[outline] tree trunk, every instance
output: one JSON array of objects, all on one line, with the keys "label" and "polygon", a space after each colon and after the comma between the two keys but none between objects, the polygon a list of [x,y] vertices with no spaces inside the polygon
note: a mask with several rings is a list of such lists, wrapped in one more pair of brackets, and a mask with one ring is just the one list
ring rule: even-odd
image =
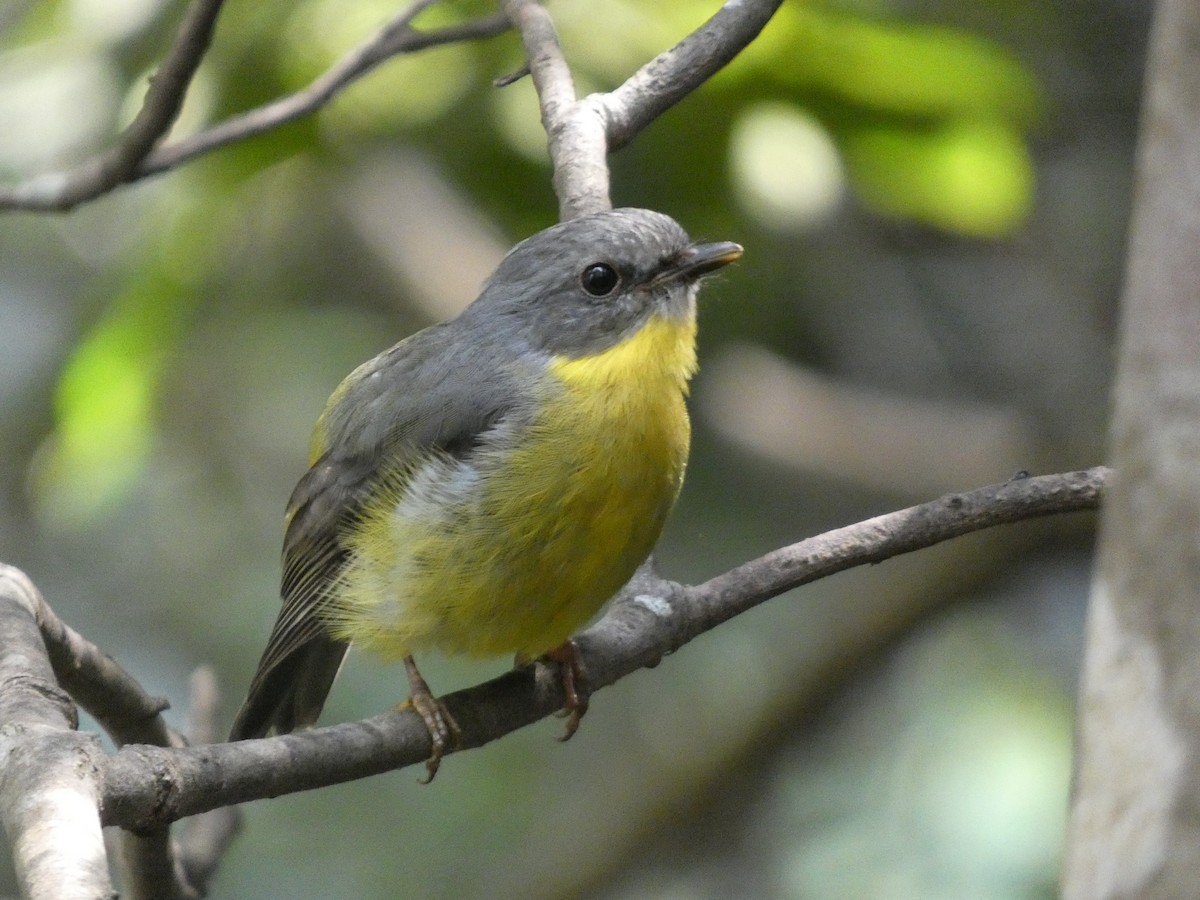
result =
[{"label": "tree trunk", "polygon": [[1200,5],[1191,0],[1165,0],[1158,9],[1152,37],[1142,124],[1110,453],[1117,473],[1103,512],[1087,632],[1075,781],[1063,876],[1063,896],[1069,900],[1102,900],[1115,897],[1178,898],[1200,895],[1200,611],[1200,145]]}]

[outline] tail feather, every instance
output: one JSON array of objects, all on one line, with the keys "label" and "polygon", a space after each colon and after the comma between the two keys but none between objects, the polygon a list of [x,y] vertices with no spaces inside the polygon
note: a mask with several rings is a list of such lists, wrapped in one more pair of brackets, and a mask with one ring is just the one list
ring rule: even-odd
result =
[{"label": "tail feather", "polygon": [[315,725],[350,645],[321,634],[306,642],[265,670],[261,669],[255,676],[247,696],[237,715],[229,737],[230,741],[264,737],[271,733],[282,734]]}]

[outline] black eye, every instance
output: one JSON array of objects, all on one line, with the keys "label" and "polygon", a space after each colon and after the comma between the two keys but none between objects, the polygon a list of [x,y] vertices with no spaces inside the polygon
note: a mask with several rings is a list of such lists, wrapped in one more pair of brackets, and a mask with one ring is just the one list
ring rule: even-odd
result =
[{"label": "black eye", "polygon": [[602,297],[611,293],[616,287],[619,281],[619,276],[611,265],[601,262],[596,262],[585,267],[580,276],[580,282],[584,290],[589,294],[596,297]]}]

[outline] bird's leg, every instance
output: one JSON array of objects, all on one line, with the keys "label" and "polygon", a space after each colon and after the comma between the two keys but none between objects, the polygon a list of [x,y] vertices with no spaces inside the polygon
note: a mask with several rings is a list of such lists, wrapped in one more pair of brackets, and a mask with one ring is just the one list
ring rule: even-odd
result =
[{"label": "bird's leg", "polygon": [[570,739],[578,729],[581,719],[588,709],[590,697],[590,691],[585,673],[582,667],[576,643],[572,640],[568,640],[561,645],[545,653],[544,658],[558,664],[561,682],[566,700],[560,715],[566,718],[565,733],[558,739],[565,742]]},{"label": "bird's leg", "polygon": [[422,718],[429,732],[432,745],[431,755],[426,762],[427,775],[421,782],[427,785],[436,776],[444,751],[458,746],[461,741],[461,733],[458,725],[440,700],[434,697],[427,683],[418,670],[412,655],[406,655],[403,659],[410,687],[410,697],[405,705],[410,705]]}]

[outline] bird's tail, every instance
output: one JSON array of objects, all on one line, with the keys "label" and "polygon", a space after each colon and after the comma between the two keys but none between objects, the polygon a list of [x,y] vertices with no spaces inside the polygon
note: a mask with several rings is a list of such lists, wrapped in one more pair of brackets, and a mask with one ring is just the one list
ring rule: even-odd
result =
[{"label": "bird's tail", "polygon": [[231,741],[262,737],[272,733],[281,734],[315,725],[350,645],[322,634],[315,636],[286,655],[266,666],[262,663],[251,684],[248,694],[237,715],[229,737]]}]

